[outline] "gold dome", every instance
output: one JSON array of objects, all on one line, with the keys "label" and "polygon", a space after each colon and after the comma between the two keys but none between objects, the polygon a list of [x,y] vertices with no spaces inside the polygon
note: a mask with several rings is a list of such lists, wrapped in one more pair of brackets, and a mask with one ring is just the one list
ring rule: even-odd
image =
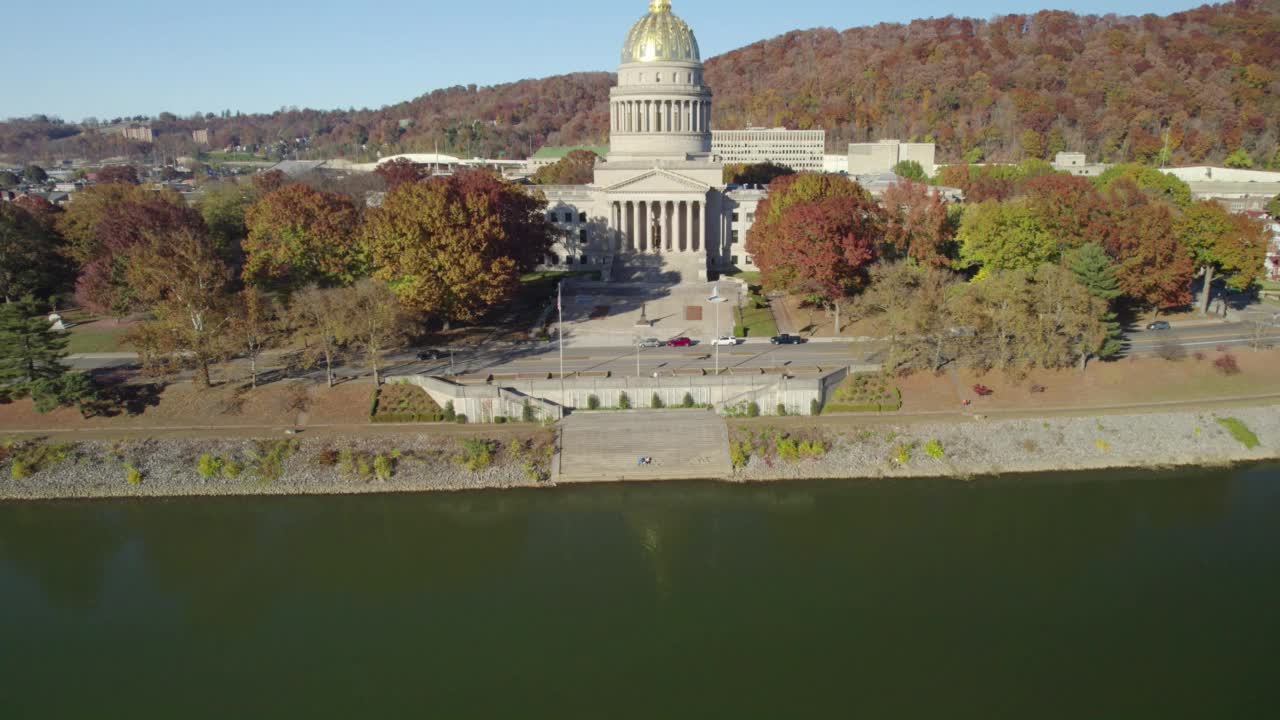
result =
[{"label": "gold dome", "polygon": [[700,62],[699,48],[693,32],[685,22],[671,12],[671,3],[667,0],[651,0],[648,13],[634,24],[628,33],[621,55],[622,64],[641,62],[672,61]]}]

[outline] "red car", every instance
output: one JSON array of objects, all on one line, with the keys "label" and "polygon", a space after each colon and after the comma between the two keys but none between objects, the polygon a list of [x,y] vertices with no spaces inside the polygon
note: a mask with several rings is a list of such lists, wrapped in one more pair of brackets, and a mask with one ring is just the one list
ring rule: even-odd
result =
[{"label": "red car", "polygon": [[671,339],[665,344],[670,347],[687,347],[693,345],[693,341],[687,337],[682,336]]}]

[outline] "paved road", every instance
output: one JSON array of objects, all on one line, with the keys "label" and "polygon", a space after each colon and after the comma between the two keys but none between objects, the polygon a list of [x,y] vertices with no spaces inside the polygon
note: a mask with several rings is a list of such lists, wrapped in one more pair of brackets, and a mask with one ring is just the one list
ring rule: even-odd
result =
[{"label": "paved road", "polygon": [[[559,368],[559,355],[555,344],[542,343],[517,345],[497,344],[476,350],[457,350],[451,363],[446,353],[439,361],[418,362],[412,353],[389,356],[386,370],[391,374],[436,373],[535,373],[556,372]],[[566,346],[563,366],[568,372],[607,371],[622,376],[698,368],[713,369],[717,364],[717,348],[703,344],[687,348],[635,348]],[[752,368],[782,366],[832,366],[881,362],[885,345],[880,342],[814,342],[801,345],[777,346],[756,342],[718,349],[718,365],[722,368]],[[1258,339],[1254,323],[1232,322],[1176,326],[1166,331],[1137,331],[1129,334],[1125,351],[1137,355],[1153,355],[1168,341],[1183,347],[1189,352],[1214,350],[1218,346],[1248,348]],[[125,352],[71,356],[68,361],[77,370],[92,370],[136,365],[136,356]],[[1280,345],[1280,326],[1271,326],[1261,334],[1263,344]],[[361,365],[341,368],[342,375],[366,374]],[[233,363],[233,372],[247,372],[247,362]]]}]

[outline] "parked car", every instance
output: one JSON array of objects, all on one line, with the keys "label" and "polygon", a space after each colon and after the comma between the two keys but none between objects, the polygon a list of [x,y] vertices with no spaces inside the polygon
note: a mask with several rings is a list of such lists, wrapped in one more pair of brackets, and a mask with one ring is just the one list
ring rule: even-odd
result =
[{"label": "parked car", "polygon": [[1147,325],[1146,328],[1149,331],[1168,330],[1172,328],[1167,321],[1156,321]]},{"label": "parked car", "polygon": [[423,350],[416,353],[416,357],[420,361],[436,360],[440,359],[440,354],[434,350]]},{"label": "parked car", "polygon": [[721,336],[712,341],[713,346],[735,346],[739,343],[739,339],[733,336]]},{"label": "parked car", "polygon": [[686,347],[691,346],[695,343],[689,338],[684,336],[680,336],[667,341],[666,345],[670,347]]},{"label": "parked car", "polygon": [[638,343],[639,346],[643,348],[653,348],[662,347],[664,343],[656,338],[650,337],[641,339]]},{"label": "parked car", "polygon": [[770,338],[770,343],[775,345],[798,344],[802,344],[807,341],[802,337],[783,333]]}]

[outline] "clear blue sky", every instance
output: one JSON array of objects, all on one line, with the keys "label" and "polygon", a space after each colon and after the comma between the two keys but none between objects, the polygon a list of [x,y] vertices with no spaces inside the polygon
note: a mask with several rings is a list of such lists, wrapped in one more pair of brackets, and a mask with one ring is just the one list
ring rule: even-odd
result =
[{"label": "clear blue sky", "polygon": [[[14,0],[5,7],[0,38],[8,70],[0,75],[0,118],[43,113],[74,120],[140,114],[275,110],[283,106],[326,108],[375,107],[410,99],[436,88],[471,83],[482,85],[576,71],[615,69],[625,30],[647,10],[647,0],[486,0],[482,1],[392,0],[371,3],[331,0],[221,0],[211,3],[159,3],[152,0],[65,0],[53,3]],[[899,3],[840,0],[673,0],[673,9],[693,26],[705,58],[794,29],[856,26],[954,14],[981,18],[1048,7],[1086,13],[1165,14],[1203,4],[1194,0],[988,0],[961,3],[932,0]]]}]

